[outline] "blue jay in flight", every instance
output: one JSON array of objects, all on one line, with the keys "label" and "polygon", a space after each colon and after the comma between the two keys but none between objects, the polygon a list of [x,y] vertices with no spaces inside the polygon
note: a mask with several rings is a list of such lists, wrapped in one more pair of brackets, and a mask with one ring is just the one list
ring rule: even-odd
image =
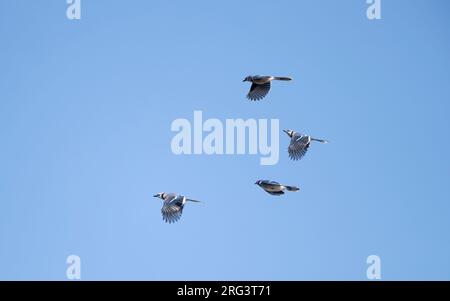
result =
[{"label": "blue jay in flight", "polygon": [[269,194],[279,196],[284,194],[285,192],[283,191],[298,191],[299,189],[300,188],[294,186],[284,185],[274,181],[266,180],[259,180],[254,183],[259,186],[263,189]]},{"label": "blue jay in flight", "polygon": [[313,138],[310,136],[300,133],[298,133],[292,130],[283,130],[291,139],[290,144],[288,148],[289,157],[293,160],[299,160],[303,158],[309,148],[312,141],[314,141],[322,143],[328,143],[328,141],[326,140],[319,139]]},{"label": "blue jay in flight", "polygon": [[183,209],[186,202],[195,202],[199,203],[199,201],[188,199],[184,196],[173,193],[169,193],[162,192],[153,196],[163,200],[163,206],[161,210],[162,215],[163,219],[166,223],[173,223],[177,222],[180,218],[182,214]]},{"label": "blue jay in flight", "polygon": [[247,95],[247,99],[254,101],[263,99],[268,93],[271,87],[271,81],[275,80],[288,81],[292,80],[292,78],[288,77],[261,76],[257,75],[255,76],[248,76],[242,81],[245,82],[247,81],[252,83],[250,90]]}]

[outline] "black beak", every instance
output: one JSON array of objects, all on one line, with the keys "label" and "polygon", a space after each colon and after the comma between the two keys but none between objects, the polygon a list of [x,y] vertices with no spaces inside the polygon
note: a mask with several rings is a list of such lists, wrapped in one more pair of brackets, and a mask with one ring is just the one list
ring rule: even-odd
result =
[{"label": "black beak", "polygon": [[159,197],[159,195],[153,195],[153,197]]},{"label": "black beak", "polygon": [[288,135],[289,135],[289,131],[287,130],[283,130],[283,132],[284,132]]}]

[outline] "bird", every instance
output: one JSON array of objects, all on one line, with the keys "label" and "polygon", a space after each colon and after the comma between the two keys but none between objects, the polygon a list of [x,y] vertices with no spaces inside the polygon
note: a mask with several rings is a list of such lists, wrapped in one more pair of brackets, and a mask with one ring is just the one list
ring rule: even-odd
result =
[{"label": "bird", "polygon": [[200,201],[189,199],[182,195],[174,193],[168,193],[162,192],[154,195],[154,196],[163,200],[163,206],[161,210],[162,216],[164,221],[169,224],[177,222],[180,218],[182,214],[184,206],[187,202],[193,202],[200,203]]},{"label": "bird", "polygon": [[247,82],[247,81],[252,83],[250,90],[247,95],[247,99],[254,101],[263,99],[268,93],[271,87],[271,81],[275,80],[288,81],[292,80],[292,78],[288,77],[265,76],[262,76],[257,75],[253,76],[247,76],[243,81],[243,82]]},{"label": "bird", "polygon": [[292,130],[283,130],[291,139],[288,149],[289,157],[293,160],[299,160],[303,158],[309,148],[312,141],[328,144],[327,140],[312,138],[311,136],[296,132]]},{"label": "bird", "polygon": [[275,181],[267,180],[259,180],[254,183],[259,186],[263,189],[269,194],[279,196],[284,194],[285,192],[283,191],[298,191],[299,189],[298,187],[286,185],[281,184]]}]

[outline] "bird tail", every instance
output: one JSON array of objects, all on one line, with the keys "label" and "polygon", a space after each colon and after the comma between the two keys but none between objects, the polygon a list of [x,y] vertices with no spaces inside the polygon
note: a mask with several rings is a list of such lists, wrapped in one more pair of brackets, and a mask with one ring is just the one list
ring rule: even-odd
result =
[{"label": "bird tail", "polygon": [[311,139],[312,141],[316,141],[322,143],[326,143],[324,144],[329,143],[329,141],[320,139],[312,138]]},{"label": "bird tail", "polygon": [[186,199],[186,201],[194,202],[199,203],[201,203],[201,201],[190,199]]},{"label": "bird tail", "polygon": [[288,191],[297,191],[300,189],[298,187],[294,186],[285,186]]},{"label": "bird tail", "polygon": [[289,81],[293,79],[289,77],[274,77],[274,80]]}]

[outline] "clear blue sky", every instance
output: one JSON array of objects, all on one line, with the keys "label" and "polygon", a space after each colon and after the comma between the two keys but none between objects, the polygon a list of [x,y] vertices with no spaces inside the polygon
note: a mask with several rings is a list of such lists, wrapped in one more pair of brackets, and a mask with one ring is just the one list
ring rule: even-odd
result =
[{"label": "clear blue sky", "polygon": [[[82,20],[70,22],[66,17],[66,0],[30,1],[0,1],[0,279],[66,279],[66,258],[73,253],[81,257],[83,280],[366,280],[366,257],[373,254],[381,256],[383,280],[450,280],[450,184],[449,138],[450,80],[450,3],[444,0],[382,1],[382,20],[370,21],[366,18],[366,0],[249,1],[82,1]],[[332,141],[327,145],[314,144],[302,162],[292,162],[287,155],[288,136],[280,132],[280,162],[274,166],[260,166],[258,156],[174,156],[171,151],[171,122],[178,117],[192,120],[194,110],[203,110],[204,118],[279,118],[281,128],[292,128]],[[177,192],[205,202],[187,206],[179,223],[170,225],[161,221],[161,202],[151,196],[160,191]],[[277,84],[265,100],[255,103],[244,99],[250,85],[241,81],[248,74],[292,75],[294,82]],[[302,191],[279,197],[270,196],[252,183],[261,177],[300,186]]]}]

